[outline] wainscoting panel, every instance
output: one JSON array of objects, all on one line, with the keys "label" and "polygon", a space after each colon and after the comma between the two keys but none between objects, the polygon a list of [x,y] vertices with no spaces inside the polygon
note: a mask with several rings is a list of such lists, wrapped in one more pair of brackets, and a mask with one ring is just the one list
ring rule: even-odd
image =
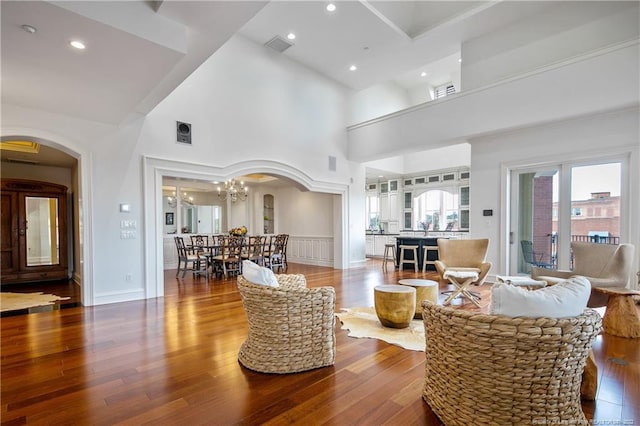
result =
[{"label": "wainscoting panel", "polygon": [[288,262],[331,267],[335,266],[334,265],[333,247],[334,241],[332,236],[327,237],[309,236],[289,236],[287,254]]},{"label": "wainscoting panel", "polygon": [[[334,262],[333,250],[334,238],[331,236],[326,237],[310,236],[290,236],[288,243],[287,256],[288,262],[321,266],[334,267]],[[163,239],[163,251],[164,269],[176,269],[178,264],[177,253],[173,237]]]},{"label": "wainscoting panel", "polygon": [[163,240],[163,251],[164,269],[176,269],[178,265],[178,258],[176,246],[175,242],[173,237],[169,238],[165,237]]}]

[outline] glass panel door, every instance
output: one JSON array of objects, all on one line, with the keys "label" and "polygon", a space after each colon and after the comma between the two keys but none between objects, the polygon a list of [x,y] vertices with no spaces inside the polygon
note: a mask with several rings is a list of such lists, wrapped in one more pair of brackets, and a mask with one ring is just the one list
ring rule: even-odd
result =
[{"label": "glass panel door", "polygon": [[511,233],[511,274],[528,274],[532,266],[545,267],[554,267],[556,260],[557,218],[558,183],[559,167],[552,167],[547,169],[517,171],[512,176],[512,186],[514,193],[511,198],[515,201],[512,212]]},{"label": "glass panel door", "polygon": [[571,167],[571,241],[580,241],[604,244],[620,244],[621,163],[610,163],[605,164],[578,166]]},{"label": "glass panel door", "polygon": [[617,244],[621,243],[622,205],[621,192],[623,163],[619,161],[613,161],[606,163],[598,163],[564,164],[533,169],[512,170],[511,181],[512,193],[510,233],[510,274],[528,274],[533,266],[549,268],[572,269],[571,242],[578,241],[608,244]]}]

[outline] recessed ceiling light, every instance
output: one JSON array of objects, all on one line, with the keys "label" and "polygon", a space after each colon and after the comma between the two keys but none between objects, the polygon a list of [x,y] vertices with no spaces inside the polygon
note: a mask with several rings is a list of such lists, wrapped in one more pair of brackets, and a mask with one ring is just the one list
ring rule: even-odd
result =
[{"label": "recessed ceiling light", "polygon": [[293,33],[289,33],[287,36],[288,39],[290,40],[294,40],[296,37],[297,36]]},{"label": "recessed ceiling light", "polygon": [[460,59],[459,57],[458,62],[461,63],[462,61],[461,57]]},{"label": "recessed ceiling light", "polygon": [[379,175],[378,178],[384,178],[384,176],[383,175]]},{"label": "recessed ceiling light", "polygon": [[334,12],[336,9],[336,5],[334,3],[330,3],[326,6],[326,10],[330,12]]},{"label": "recessed ceiling light", "polygon": [[85,49],[85,45],[81,42],[77,40],[72,40],[69,44],[73,47],[80,50]]},{"label": "recessed ceiling light", "polygon": [[29,25],[25,24],[21,26],[22,29],[27,32],[32,34],[37,32],[37,28],[34,28],[36,27]]},{"label": "recessed ceiling light", "polygon": [[421,74],[422,78],[423,77],[427,76],[427,73],[423,71]]},{"label": "recessed ceiling light", "polygon": [[351,65],[349,68],[350,71],[354,71],[357,70],[357,66],[355,65]]}]

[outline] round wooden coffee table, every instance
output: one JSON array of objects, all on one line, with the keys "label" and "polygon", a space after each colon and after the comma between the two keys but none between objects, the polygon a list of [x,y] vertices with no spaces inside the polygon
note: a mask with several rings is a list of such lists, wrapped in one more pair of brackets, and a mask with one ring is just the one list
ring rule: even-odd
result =
[{"label": "round wooden coffee table", "polygon": [[403,279],[398,281],[399,284],[415,288],[416,292],[416,304],[414,318],[418,319],[422,318],[422,300],[428,300],[435,304],[438,302],[438,282],[432,280],[420,279]]},{"label": "round wooden coffee table", "polygon": [[416,290],[412,287],[400,285],[379,285],[374,288],[374,300],[376,313],[382,325],[386,327],[397,328],[405,328],[409,326],[411,321],[414,317],[416,300]]}]

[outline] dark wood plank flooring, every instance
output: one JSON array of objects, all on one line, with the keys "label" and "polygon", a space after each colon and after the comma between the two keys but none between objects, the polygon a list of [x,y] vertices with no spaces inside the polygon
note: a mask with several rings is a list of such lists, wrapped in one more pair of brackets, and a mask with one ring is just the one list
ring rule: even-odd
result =
[{"label": "dark wood plank flooring", "polygon": [[[234,279],[175,278],[175,270],[165,272],[165,298],[88,307],[78,307],[1,318],[1,425],[38,424],[85,424],[89,425],[138,424],[168,425],[215,424],[376,424],[402,425],[413,424],[436,425],[441,424],[421,398],[425,354],[403,349],[378,340],[349,338],[345,330],[337,330],[337,358],[334,366],[293,375],[265,375],[244,369],[237,363],[237,352],[246,335],[247,323]],[[587,417],[600,424],[640,424],[640,340],[618,338],[604,334],[598,337],[594,349],[599,370],[599,387],[596,401],[582,403]],[[383,274],[380,260],[369,260],[366,267],[347,270],[292,264],[287,272],[305,274],[310,286],[333,285],[337,293],[337,309],[358,306],[373,306],[373,286],[384,283],[395,283],[402,278],[435,278],[434,274],[390,270]],[[487,309],[489,285],[478,288],[483,296],[483,311]],[[455,301],[455,305],[462,309],[477,310],[472,304]]]}]

